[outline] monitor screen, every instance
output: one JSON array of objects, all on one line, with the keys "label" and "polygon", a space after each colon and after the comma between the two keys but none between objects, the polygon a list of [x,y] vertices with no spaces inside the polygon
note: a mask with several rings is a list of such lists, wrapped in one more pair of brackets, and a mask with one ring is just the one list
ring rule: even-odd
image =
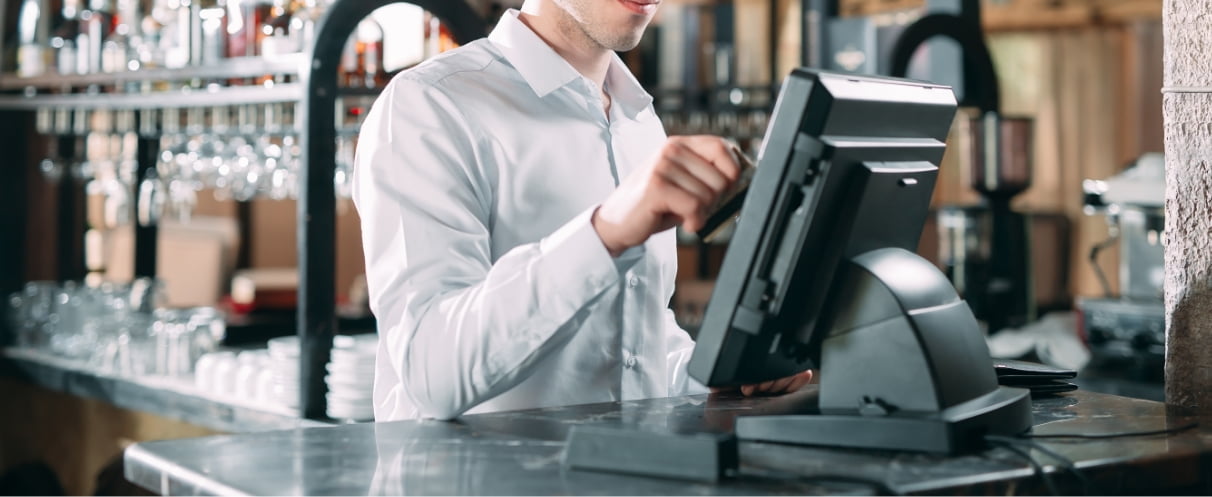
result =
[{"label": "monitor screen", "polygon": [[689,369],[691,376],[710,386],[749,384],[785,377],[820,364],[820,342],[829,332],[833,309],[839,309],[836,276],[845,260],[881,247],[915,250],[925,222],[937,170],[957,107],[950,87],[916,81],[798,69],[788,76],[781,89],[752,180],[701,327]]}]

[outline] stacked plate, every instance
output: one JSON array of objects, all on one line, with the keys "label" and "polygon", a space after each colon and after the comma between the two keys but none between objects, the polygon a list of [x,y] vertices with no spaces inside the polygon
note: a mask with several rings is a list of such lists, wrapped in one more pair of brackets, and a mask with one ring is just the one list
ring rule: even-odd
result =
[{"label": "stacked plate", "polygon": [[327,413],[330,418],[357,421],[371,420],[374,418],[372,396],[378,338],[376,334],[365,334],[335,337],[330,362],[326,365],[328,373],[325,378],[328,387],[327,402]]}]

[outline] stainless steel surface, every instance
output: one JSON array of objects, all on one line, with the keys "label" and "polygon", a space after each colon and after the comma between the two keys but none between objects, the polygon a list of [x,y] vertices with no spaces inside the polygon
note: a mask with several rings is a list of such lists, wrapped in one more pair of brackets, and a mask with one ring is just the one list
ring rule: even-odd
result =
[{"label": "stainless steel surface", "polygon": [[[424,420],[293,430],[135,444],[125,451],[126,479],[161,494],[287,495],[476,494],[513,495],[582,494],[655,495],[871,493],[875,488],[855,480],[878,480],[897,492],[981,494],[1036,493],[1044,491],[1027,462],[1002,447],[959,457],[889,451],[847,450],[742,442],[740,475],[715,485],[663,479],[567,470],[560,464],[569,427],[585,424],[624,426],[666,431],[731,431],[736,414],[793,412],[814,401],[815,388],[780,398],[743,398],[728,396],[696,396],[573,406],[467,416],[453,422]],[[1201,436],[1205,428],[1176,435],[1090,441],[1043,441],[1047,446],[1072,459],[1100,493],[1164,491],[1164,487],[1192,487],[1208,483],[1206,458],[1212,448]],[[1193,419],[1162,404],[1080,391],[1032,402],[1036,433],[1097,433],[1177,427]],[[1078,492],[1074,478],[1056,476],[1063,492]]]},{"label": "stainless steel surface", "polygon": [[328,423],[304,419],[284,408],[275,409],[260,405],[243,405],[215,398],[197,389],[191,380],[150,376],[131,378],[98,372],[79,361],[75,361],[24,349],[7,348],[0,350],[0,376],[15,377],[44,388],[74,396],[96,399],[121,408],[150,413],[221,431],[232,432],[245,432],[303,427],[332,426]]},{"label": "stainless steel surface", "polygon": [[1155,301],[1160,303],[1163,297],[1164,271],[1164,255],[1162,242],[1164,226],[1164,212],[1162,208],[1127,206],[1123,206],[1118,216],[1121,250],[1119,274],[1121,296],[1130,299]]},{"label": "stainless steel surface", "polygon": [[1165,167],[1164,156],[1159,153],[1147,153],[1138,158],[1131,166],[1115,176],[1104,180],[1088,179],[1083,181],[1084,211],[1087,215],[1106,214],[1109,236],[1108,240],[1095,247],[1100,250],[1116,242],[1120,244],[1119,277],[1119,297],[1130,300],[1161,303],[1164,279],[1164,227]]}]

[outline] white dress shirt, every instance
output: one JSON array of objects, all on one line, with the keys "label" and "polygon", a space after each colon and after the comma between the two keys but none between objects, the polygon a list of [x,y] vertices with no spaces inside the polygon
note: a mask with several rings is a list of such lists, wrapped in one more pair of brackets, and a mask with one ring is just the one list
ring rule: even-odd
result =
[{"label": "white dress shirt", "polygon": [[374,390],[375,416],[380,421],[421,417],[452,418],[459,414],[667,396],[707,391],[685,373],[693,342],[676,324],[668,305],[674,288],[676,253],[674,231],[664,232],[612,259],[589,221],[593,211],[627,175],[647,166],[666,138],[649,97],[616,55],[609,69],[604,87],[613,102],[607,117],[597,86],[579,73],[509,11],[489,37],[448,52],[394,78],[371,108],[361,130],[353,179],[353,197],[361,219],[371,307],[378,320],[380,336]]}]

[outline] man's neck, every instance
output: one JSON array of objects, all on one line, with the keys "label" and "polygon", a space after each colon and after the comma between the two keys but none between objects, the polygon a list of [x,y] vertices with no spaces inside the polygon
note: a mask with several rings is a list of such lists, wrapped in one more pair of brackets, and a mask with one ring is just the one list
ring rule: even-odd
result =
[{"label": "man's neck", "polygon": [[612,54],[610,50],[603,47],[589,38],[559,7],[547,2],[526,2],[519,15],[519,19],[563,58],[578,72],[597,85],[599,92],[604,86],[604,82],[612,60]]}]

